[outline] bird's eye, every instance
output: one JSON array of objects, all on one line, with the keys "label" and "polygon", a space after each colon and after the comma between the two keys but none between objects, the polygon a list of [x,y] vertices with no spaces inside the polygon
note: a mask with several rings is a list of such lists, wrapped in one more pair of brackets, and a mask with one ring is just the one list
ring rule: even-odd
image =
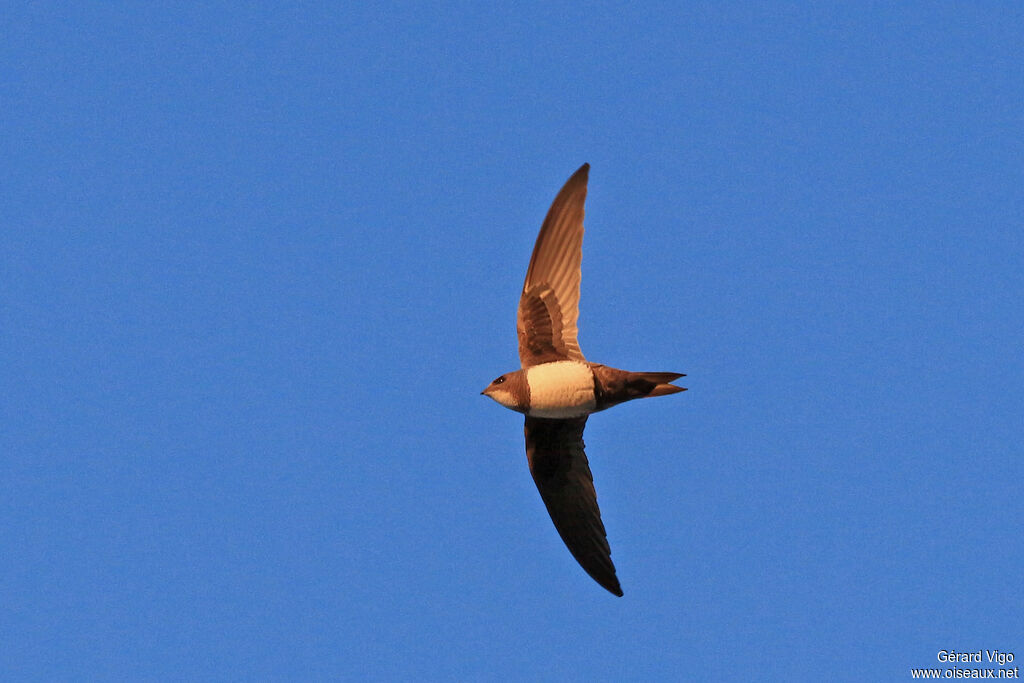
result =
[{"label": "bird's eye", "polygon": [[501,376],[496,379],[492,383],[496,385],[501,384],[507,379],[503,376]]}]

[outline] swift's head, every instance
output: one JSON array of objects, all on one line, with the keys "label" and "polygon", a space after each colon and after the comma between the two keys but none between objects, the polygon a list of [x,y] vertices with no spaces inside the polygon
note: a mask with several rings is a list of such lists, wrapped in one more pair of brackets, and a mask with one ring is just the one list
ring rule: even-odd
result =
[{"label": "swift's head", "polygon": [[509,409],[525,413],[529,406],[529,388],[524,371],[521,370],[501,375],[489,384],[481,393]]}]

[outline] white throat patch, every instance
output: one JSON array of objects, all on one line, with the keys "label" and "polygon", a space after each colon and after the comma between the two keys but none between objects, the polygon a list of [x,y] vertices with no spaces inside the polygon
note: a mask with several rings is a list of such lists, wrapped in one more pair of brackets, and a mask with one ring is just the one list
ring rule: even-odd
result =
[{"label": "white throat patch", "polygon": [[544,418],[567,418],[584,416],[594,412],[596,405],[593,374],[587,364],[575,361],[558,361],[529,367],[526,372],[530,395],[529,415]]}]

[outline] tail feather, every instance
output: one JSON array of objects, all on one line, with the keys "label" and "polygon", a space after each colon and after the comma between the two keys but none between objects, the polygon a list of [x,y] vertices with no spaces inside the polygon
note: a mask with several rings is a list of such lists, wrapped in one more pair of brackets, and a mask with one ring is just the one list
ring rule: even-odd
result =
[{"label": "tail feather", "polygon": [[661,396],[687,391],[683,388],[670,383],[686,375],[681,373],[667,372],[631,372],[593,363],[589,364],[595,376],[597,410],[601,410],[626,401],[647,397]]},{"label": "tail feather", "polygon": [[677,386],[667,383],[663,383],[658,385],[646,396],[653,397],[667,395],[682,392],[687,390],[687,388]]},{"label": "tail feather", "polygon": [[655,384],[654,388],[645,396],[649,397],[662,396],[686,391],[686,388],[675,386],[671,382],[687,375],[682,373],[664,372],[639,372],[635,373],[631,373],[631,379],[638,379]]},{"label": "tail feather", "polygon": [[662,384],[669,383],[686,375],[682,373],[664,372],[635,372],[629,374],[633,377],[658,384]]}]

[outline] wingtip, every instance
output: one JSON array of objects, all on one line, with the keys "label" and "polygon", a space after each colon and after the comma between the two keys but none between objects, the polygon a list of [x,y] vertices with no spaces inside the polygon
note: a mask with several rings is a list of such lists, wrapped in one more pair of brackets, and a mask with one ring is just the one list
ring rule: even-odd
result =
[{"label": "wingtip", "polygon": [[617,578],[613,573],[609,576],[602,576],[601,578],[591,575],[595,580],[595,581],[609,592],[618,597],[623,597],[623,592]]}]

